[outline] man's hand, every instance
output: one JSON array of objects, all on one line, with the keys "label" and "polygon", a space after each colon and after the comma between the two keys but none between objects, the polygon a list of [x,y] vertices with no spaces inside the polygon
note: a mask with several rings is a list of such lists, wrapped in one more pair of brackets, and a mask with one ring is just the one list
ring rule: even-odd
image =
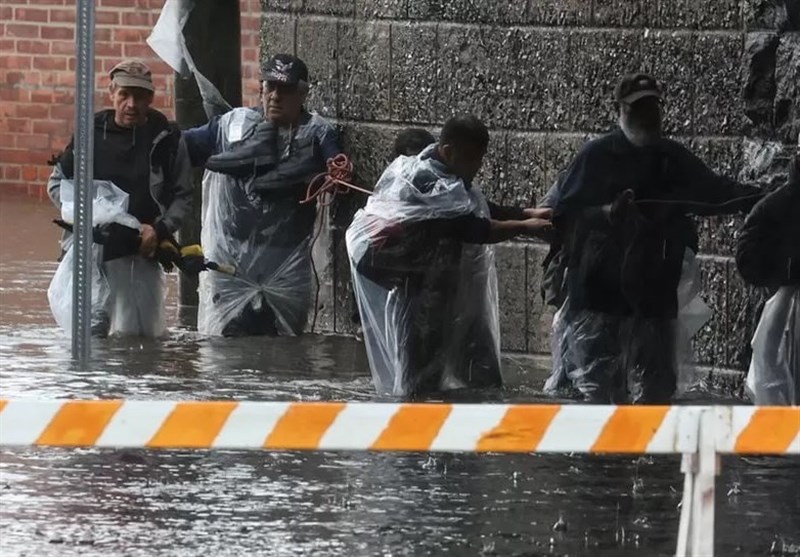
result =
[{"label": "man's hand", "polygon": [[150,225],[144,224],[140,226],[140,239],[139,254],[147,258],[154,257],[158,243],[158,238],[155,229]]},{"label": "man's hand", "polygon": [[553,211],[551,208],[545,207],[540,208],[527,208],[523,210],[523,212],[527,218],[537,218],[542,219],[551,220]]},{"label": "man's hand", "polygon": [[535,217],[529,218],[520,222],[524,231],[523,234],[540,238],[547,241],[550,241],[553,231],[553,225],[549,218],[553,212],[547,208],[548,213],[541,213],[546,215],[546,217]]},{"label": "man's hand", "polygon": [[618,224],[624,221],[630,212],[636,210],[635,201],[635,194],[633,190],[628,189],[623,191],[609,207],[608,214],[609,221],[613,224]]}]

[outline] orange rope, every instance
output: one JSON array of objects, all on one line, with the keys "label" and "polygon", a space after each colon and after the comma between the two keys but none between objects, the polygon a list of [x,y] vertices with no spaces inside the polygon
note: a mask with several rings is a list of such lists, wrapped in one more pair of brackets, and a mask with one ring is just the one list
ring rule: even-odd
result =
[{"label": "orange rope", "polygon": [[[300,203],[304,204],[319,199],[319,204],[323,206],[329,206],[336,195],[344,195],[356,191],[372,196],[372,192],[350,183],[353,172],[353,164],[345,154],[340,154],[327,161],[327,171],[316,176],[309,183],[306,196]],[[327,192],[332,195],[326,197]]]}]

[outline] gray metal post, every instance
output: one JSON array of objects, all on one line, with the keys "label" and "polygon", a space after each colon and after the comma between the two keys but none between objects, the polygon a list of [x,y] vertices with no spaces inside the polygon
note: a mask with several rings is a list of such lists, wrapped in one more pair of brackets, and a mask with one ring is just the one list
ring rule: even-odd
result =
[{"label": "gray metal post", "polygon": [[87,369],[89,360],[91,344],[91,287],[92,269],[91,265],[92,233],[93,165],[94,130],[93,125],[95,5],[93,0],[78,0],[76,8],[76,55],[77,60],[76,79],[75,160],[75,189],[73,250],[74,256],[73,285],[72,356],[81,369]]}]

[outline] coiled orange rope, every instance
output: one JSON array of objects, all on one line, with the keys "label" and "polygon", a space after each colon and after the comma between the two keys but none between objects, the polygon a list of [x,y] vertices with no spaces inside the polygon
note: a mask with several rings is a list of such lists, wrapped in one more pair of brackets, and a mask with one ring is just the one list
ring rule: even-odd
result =
[{"label": "coiled orange rope", "polygon": [[[372,192],[350,183],[353,173],[353,163],[345,154],[340,154],[327,161],[327,171],[314,177],[308,185],[306,197],[299,203],[303,204],[318,200],[320,205],[325,206],[330,205],[336,195],[345,195],[354,190],[371,196]],[[326,197],[328,193],[332,194]]]}]

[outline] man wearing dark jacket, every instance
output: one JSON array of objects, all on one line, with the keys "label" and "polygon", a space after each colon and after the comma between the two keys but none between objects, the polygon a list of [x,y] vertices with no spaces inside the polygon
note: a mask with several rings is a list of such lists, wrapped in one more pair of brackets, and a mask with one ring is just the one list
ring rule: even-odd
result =
[{"label": "man wearing dark jacket", "polygon": [[[155,89],[149,67],[138,61],[130,60],[119,63],[110,72],[109,94],[112,108],[95,114],[94,164],[93,179],[109,181],[128,194],[128,213],[140,221],[138,256],[113,262],[115,267],[129,263],[149,270],[145,275],[157,282],[133,285],[134,289],[160,289],[158,263],[152,259],[160,242],[169,238],[177,231],[191,207],[192,189],[189,172],[190,168],[187,151],[178,128],[160,112],[151,108]],[[74,178],[74,138],[58,159],[48,183],[49,196],[58,208],[61,204],[61,180]],[[95,316],[93,332],[100,337],[108,334],[113,309],[125,305],[123,300],[115,299],[130,289],[110,280],[111,296],[108,312]],[[162,302],[163,295],[154,297]],[[147,335],[153,331],[138,331]]]},{"label": "man wearing dark jacket", "polygon": [[745,223],[738,240],[736,258],[737,266],[744,279],[752,285],[769,288],[771,297],[765,306],[752,342],[753,352],[747,383],[748,391],[756,404],[781,405],[800,403],[800,154],[792,162],[788,183],[767,196],[753,208]]},{"label": "man wearing dark jacket", "polygon": [[697,252],[698,236],[689,215],[718,215],[750,210],[761,192],[716,174],[682,145],[662,136],[661,86],[650,75],[630,74],[619,82],[615,94],[619,117],[619,128],[586,144],[541,205],[552,207],[566,274],[563,284],[566,296],[554,356],[554,372],[561,369],[588,402],[667,402],[676,388],[675,321],[678,310],[677,291],[686,249]]}]

